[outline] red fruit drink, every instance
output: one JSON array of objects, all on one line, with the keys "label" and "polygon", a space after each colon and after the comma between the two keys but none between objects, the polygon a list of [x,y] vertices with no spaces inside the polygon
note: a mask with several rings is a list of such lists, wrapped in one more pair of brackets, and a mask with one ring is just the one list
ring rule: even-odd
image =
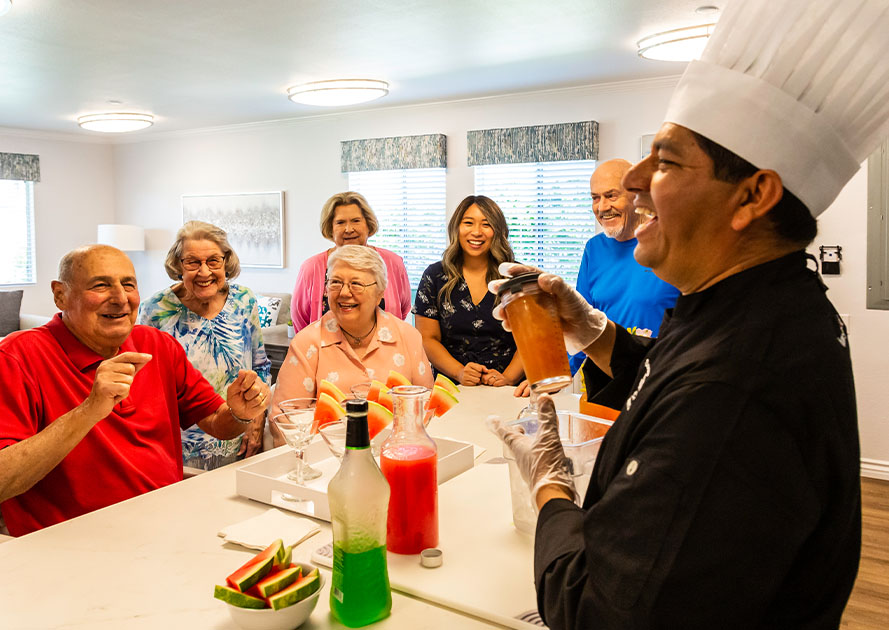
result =
[{"label": "red fruit drink", "polygon": [[380,457],[382,471],[390,486],[390,496],[387,526],[387,549],[391,552],[403,554],[418,554],[424,549],[438,546],[437,483],[437,459],[435,450],[425,445],[403,444],[384,449]]}]

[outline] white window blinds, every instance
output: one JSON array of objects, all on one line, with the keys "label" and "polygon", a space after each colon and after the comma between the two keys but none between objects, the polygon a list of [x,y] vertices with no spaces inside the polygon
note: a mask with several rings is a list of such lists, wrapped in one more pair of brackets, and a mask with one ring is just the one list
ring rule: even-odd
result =
[{"label": "white window blinds", "polygon": [[416,169],[364,171],[348,173],[349,188],[365,196],[378,218],[380,230],[369,240],[370,244],[394,251],[402,257],[414,292],[426,267],[440,259],[446,244],[446,168],[421,168]]},{"label": "white window blinds", "polygon": [[488,196],[498,203],[506,216],[510,231],[510,241],[517,260],[559,275],[571,284],[575,284],[585,243],[598,231],[591,205],[589,179],[596,165],[596,160],[548,162],[475,166],[475,194]]},{"label": "white window blinds", "polygon": [[9,285],[32,284],[36,282],[35,273],[35,248],[34,229],[33,182],[0,179],[0,224],[4,225],[0,233],[0,285]]}]

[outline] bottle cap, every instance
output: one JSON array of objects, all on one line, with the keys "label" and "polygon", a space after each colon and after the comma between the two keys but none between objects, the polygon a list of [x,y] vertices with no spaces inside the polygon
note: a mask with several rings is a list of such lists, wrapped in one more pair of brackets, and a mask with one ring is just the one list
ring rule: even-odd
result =
[{"label": "bottle cap", "polygon": [[429,568],[436,568],[441,566],[443,561],[443,552],[437,548],[427,548],[421,552],[420,556],[421,566]]},{"label": "bottle cap", "polygon": [[347,420],[346,427],[346,448],[366,448],[370,446],[367,418],[368,405],[366,400],[350,399],[346,401]]}]

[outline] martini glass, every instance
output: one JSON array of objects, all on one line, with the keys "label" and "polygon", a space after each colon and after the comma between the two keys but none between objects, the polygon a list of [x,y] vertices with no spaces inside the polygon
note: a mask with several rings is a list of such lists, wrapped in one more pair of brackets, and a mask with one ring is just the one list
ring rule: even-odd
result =
[{"label": "martini glass", "polygon": [[534,387],[532,385],[530,389],[529,404],[519,411],[516,420],[522,421],[524,420],[536,424],[538,413],[538,405],[539,391]]},{"label": "martini glass", "polygon": [[371,382],[362,382],[354,385],[349,389],[351,393],[353,398],[361,400],[366,400],[369,392],[371,388]]},{"label": "martini glass", "polygon": [[285,400],[279,403],[280,413],[274,417],[273,421],[280,431],[288,445],[293,449],[296,456],[297,464],[295,468],[287,474],[287,478],[302,486],[306,481],[318,478],[322,473],[304,462],[304,450],[318,430],[318,424],[315,418],[315,400],[310,398]]}]

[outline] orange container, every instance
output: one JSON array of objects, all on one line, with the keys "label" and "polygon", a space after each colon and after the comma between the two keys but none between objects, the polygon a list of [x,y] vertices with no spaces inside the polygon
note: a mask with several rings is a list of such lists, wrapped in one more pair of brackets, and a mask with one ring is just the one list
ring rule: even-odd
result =
[{"label": "orange container", "polygon": [[579,404],[579,409],[580,413],[587,415],[612,421],[616,420],[620,412],[619,410],[586,401],[582,395]]},{"label": "orange container", "polygon": [[569,385],[572,381],[566,348],[554,298],[540,289],[537,280],[539,273],[529,273],[510,279],[501,286],[498,293],[504,306],[518,351],[522,360],[526,377],[534,390],[541,393],[558,391]]}]

